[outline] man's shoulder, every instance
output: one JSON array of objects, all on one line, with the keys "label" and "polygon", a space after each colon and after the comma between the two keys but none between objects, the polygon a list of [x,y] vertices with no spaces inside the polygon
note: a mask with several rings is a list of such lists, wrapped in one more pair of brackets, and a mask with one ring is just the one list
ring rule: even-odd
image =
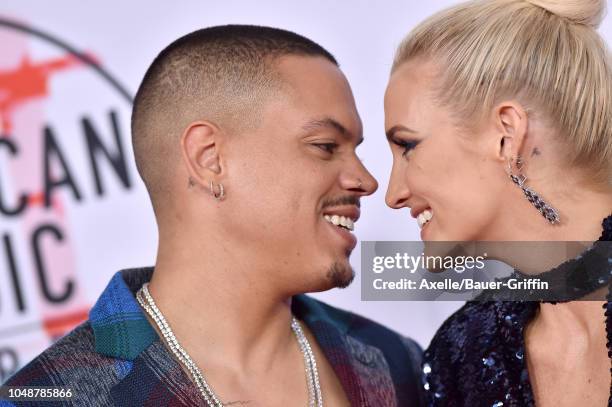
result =
[{"label": "man's shoulder", "polygon": [[51,345],[10,377],[4,384],[10,386],[58,386],[70,384],[87,376],[96,376],[94,372],[113,362],[112,358],[105,357],[95,351],[94,335],[89,319],[76,327]]}]

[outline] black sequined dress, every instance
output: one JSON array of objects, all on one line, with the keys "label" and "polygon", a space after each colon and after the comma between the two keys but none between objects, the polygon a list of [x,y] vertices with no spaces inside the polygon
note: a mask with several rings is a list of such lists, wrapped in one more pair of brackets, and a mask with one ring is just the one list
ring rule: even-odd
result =
[{"label": "black sequined dress", "polygon": [[[534,398],[525,357],[524,329],[536,314],[540,305],[538,301],[497,301],[477,302],[468,302],[441,326],[424,355],[422,370],[423,374],[423,384],[428,406],[511,407],[528,407],[535,406]],[[612,268],[612,258],[608,258],[610,266],[607,271],[608,297],[603,310],[606,320],[608,356],[611,360],[611,376],[612,374],[612,279],[610,275]],[[603,220],[603,233],[598,241],[612,241],[612,214]],[[612,407],[612,385],[608,405]]]}]

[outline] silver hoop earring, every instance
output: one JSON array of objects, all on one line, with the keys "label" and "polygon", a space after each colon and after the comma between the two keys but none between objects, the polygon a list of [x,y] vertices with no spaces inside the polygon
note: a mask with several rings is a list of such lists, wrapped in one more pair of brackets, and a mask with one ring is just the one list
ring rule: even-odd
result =
[{"label": "silver hoop earring", "polygon": [[511,179],[517,186],[521,188],[527,200],[533,204],[540,212],[545,219],[551,224],[560,223],[560,217],[556,209],[555,209],[547,203],[534,191],[526,186],[525,185],[527,178],[521,171],[523,167],[523,162],[520,156],[517,156],[516,163],[516,167],[518,171],[517,175],[513,174],[512,163],[513,159],[511,157],[508,161],[508,174]]},{"label": "silver hoop earring", "polygon": [[217,201],[221,201],[225,196],[224,188],[222,183],[219,183],[219,192],[217,193],[214,188],[214,185],[212,181],[210,181],[210,185],[209,183],[211,193],[213,196]]}]

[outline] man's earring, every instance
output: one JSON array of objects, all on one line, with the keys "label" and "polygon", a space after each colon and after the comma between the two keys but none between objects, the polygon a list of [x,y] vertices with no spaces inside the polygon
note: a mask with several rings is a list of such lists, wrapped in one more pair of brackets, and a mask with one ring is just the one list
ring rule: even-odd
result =
[{"label": "man's earring", "polygon": [[543,200],[541,198],[535,191],[525,186],[525,183],[527,179],[525,175],[520,172],[523,167],[523,162],[520,156],[517,156],[516,163],[516,167],[518,172],[516,175],[513,173],[512,164],[513,159],[511,157],[508,161],[508,175],[515,184],[521,188],[525,196],[540,212],[551,224],[560,223],[560,218],[557,211]]},{"label": "man's earring", "polygon": [[193,188],[191,187],[195,186],[195,184],[192,178],[190,177],[189,176],[188,183],[188,188]]},{"label": "man's earring", "polygon": [[210,185],[209,183],[211,193],[216,200],[220,201],[224,199],[225,195],[223,184],[219,183],[218,193],[215,189],[212,181],[210,181]]}]

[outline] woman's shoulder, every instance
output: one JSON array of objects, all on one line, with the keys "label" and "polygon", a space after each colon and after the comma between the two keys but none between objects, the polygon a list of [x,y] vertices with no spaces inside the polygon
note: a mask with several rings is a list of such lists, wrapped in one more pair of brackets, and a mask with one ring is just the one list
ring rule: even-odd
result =
[{"label": "woman's shoulder", "polygon": [[446,320],[438,330],[425,353],[422,373],[425,390],[433,397],[439,397],[448,400],[467,400],[481,388],[488,371],[509,369],[506,352],[516,353],[522,346],[522,330],[538,303],[488,301],[486,302],[468,302]]},{"label": "woman's shoulder", "polygon": [[496,327],[498,320],[499,308],[504,304],[490,301],[485,302],[468,302],[453,314],[440,326],[431,342],[428,351],[435,351],[439,348],[446,349],[448,343],[453,343],[455,348],[459,350],[471,345],[471,341],[475,340],[481,337],[490,335]]},{"label": "woman's shoulder", "polygon": [[503,336],[512,335],[517,328],[524,326],[532,314],[533,308],[538,303],[518,302],[486,301],[484,302],[468,302],[448,318],[439,328],[429,346],[427,353],[454,352],[463,354],[471,348],[482,349],[495,344],[495,339],[503,339]]}]

